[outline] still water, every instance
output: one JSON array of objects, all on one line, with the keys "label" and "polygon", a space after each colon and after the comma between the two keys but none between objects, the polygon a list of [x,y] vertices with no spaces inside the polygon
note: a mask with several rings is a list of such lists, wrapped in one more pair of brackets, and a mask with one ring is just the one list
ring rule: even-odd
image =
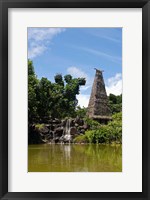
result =
[{"label": "still water", "polygon": [[40,145],[29,145],[28,148],[28,171],[31,172],[121,172],[122,170],[122,146],[120,145],[114,145],[116,146],[109,145],[105,145],[75,144],[44,144]]}]

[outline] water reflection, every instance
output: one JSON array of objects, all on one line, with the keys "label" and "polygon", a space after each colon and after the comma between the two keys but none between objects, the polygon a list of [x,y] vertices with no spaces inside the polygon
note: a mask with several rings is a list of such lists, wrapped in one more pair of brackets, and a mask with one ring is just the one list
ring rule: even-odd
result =
[{"label": "water reflection", "polygon": [[43,145],[29,145],[28,152],[28,171],[31,172],[118,172],[122,171],[122,146],[120,145],[111,146],[109,145],[85,145],[65,144],[67,145],[61,144],[45,144]]},{"label": "water reflection", "polygon": [[71,154],[71,145],[69,144],[67,145],[62,145],[62,148],[64,151],[65,156],[66,160],[70,160]]}]

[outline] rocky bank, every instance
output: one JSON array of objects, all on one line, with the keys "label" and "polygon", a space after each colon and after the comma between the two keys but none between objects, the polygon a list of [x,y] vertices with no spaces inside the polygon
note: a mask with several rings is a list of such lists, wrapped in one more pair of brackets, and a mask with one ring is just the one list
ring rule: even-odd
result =
[{"label": "rocky bank", "polygon": [[28,143],[31,144],[50,143],[72,143],[74,138],[79,135],[84,134],[87,129],[89,128],[87,124],[85,123],[83,119],[81,119],[78,117],[74,118],[76,119],[70,119],[72,118],[62,120],[56,119],[52,119],[47,122],[49,123],[35,124],[31,124],[29,125],[28,136]]}]

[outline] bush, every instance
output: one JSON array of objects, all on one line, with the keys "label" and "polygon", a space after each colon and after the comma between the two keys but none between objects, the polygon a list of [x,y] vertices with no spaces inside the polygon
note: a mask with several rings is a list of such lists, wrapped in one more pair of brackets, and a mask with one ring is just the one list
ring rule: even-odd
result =
[{"label": "bush", "polygon": [[109,138],[110,133],[108,129],[109,128],[105,126],[101,126],[101,128],[96,130],[88,131],[87,130],[85,134],[88,139],[89,142],[92,143],[109,143],[110,141],[109,142],[110,136]]},{"label": "bush", "polygon": [[100,123],[87,117],[88,118],[84,118],[85,123],[89,126],[91,130],[93,130],[97,129],[101,127]]},{"label": "bush", "polygon": [[87,139],[86,135],[81,135],[77,136],[76,138],[74,138],[73,142],[76,143],[88,143],[88,139]]},{"label": "bush", "polygon": [[115,142],[122,143],[122,113],[116,113],[118,114],[114,114],[112,118],[112,121],[107,124],[109,125],[101,125],[96,127],[98,127],[97,129],[89,130],[85,132],[85,136],[88,140],[89,143],[110,143]]}]

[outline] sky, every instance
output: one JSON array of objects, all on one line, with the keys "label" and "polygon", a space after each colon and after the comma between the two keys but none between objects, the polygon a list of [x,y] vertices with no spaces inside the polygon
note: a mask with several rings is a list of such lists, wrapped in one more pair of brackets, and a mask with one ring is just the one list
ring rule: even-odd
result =
[{"label": "sky", "polygon": [[77,95],[78,103],[81,107],[87,107],[88,105],[95,74],[94,68],[104,70],[103,75],[106,88],[107,96],[111,93],[119,96],[122,92],[122,28],[28,28],[28,59],[32,59],[36,75],[40,79],[44,77],[48,78],[52,82],[54,82],[54,77],[57,73],[61,73],[63,76],[67,74],[71,74],[75,78],[83,77],[86,78],[86,85],[80,88],[80,93],[81,94]]}]

